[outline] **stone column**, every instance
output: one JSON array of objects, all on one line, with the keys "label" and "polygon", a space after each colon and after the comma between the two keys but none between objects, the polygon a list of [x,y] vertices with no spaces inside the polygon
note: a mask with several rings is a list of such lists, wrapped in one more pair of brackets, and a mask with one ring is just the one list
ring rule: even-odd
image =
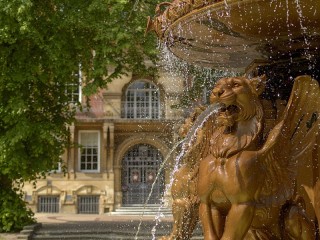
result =
[{"label": "stone column", "polygon": [[103,124],[102,148],[102,155],[100,163],[101,165],[101,172],[103,173],[108,171],[107,167],[108,157],[107,159],[108,152],[107,148],[108,144],[108,136],[107,138],[108,130],[108,124],[106,123]]},{"label": "stone column", "polygon": [[115,125],[111,124],[109,126],[109,150],[108,148],[109,154],[109,159],[107,163],[107,168],[108,172],[113,172],[114,160],[114,126]]},{"label": "stone column", "polygon": [[121,180],[121,165],[118,165],[114,166],[114,194],[115,194],[114,198],[114,202],[115,206],[114,207],[115,209],[121,206],[122,204],[122,197]]},{"label": "stone column", "polygon": [[69,126],[70,132],[70,143],[71,145],[69,149],[68,157],[67,161],[68,163],[67,165],[69,174],[69,178],[74,179],[75,177],[76,166],[75,165],[75,151],[78,149],[74,147],[75,141],[75,128],[74,124],[72,124]]}]

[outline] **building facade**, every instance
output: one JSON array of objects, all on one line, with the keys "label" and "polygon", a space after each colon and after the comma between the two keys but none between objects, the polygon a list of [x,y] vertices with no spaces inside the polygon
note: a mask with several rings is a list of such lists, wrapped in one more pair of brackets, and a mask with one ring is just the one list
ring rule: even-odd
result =
[{"label": "building facade", "polygon": [[[131,75],[116,80],[109,84],[107,88],[95,95],[90,97],[90,108],[83,105],[84,110],[78,113],[74,124],[69,127],[71,135],[71,142],[75,143],[73,147],[66,150],[63,156],[63,166],[49,174],[46,179],[38,180],[36,186],[25,184],[25,200],[34,212],[57,213],[92,213],[101,214],[111,212],[123,206],[150,204],[158,204],[163,197],[170,207],[170,192],[165,192],[165,185],[169,182],[175,151],[170,155],[178,138],[177,134],[184,117],[182,110],[173,110],[171,106],[178,103],[184,87],[182,79],[174,78],[168,74],[162,73],[157,79],[136,77]],[[296,187],[296,192],[305,199],[309,199],[302,185],[313,186],[320,176],[319,165],[320,137],[318,137],[316,146],[302,157],[298,169]],[[267,137],[269,131],[275,126],[276,120],[284,110],[287,101],[279,100],[274,102],[263,99],[265,123],[264,128],[264,137]],[[312,216],[314,214],[311,204],[306,200],[307,213]],[[84,99],[76,90],[74,98]],[[61,168],[66,168],[63,172]]]},{"label": "building facade", "polygon": [[[77,113],[75,124],[69,126],[72,141],[75,145],[65,151],[62,165],[56,170],[51,172],[46,179],[38,180],[36,186],[27,183],[24,188],[26,201],[31,209],[35,212],[58,213],[93,213],[100,214],[110,212],[125,205],[159,204],[161,199],[164,195],[165,185],[169,180],[169,162],[173,160],[167,156],[178,138],[176,134],[182,119],[182,112],[178,110],[172,110],[171,105],[176,104],[183,89],[183,81],[162,73],[157,79],[147,78],[141,78],[130,75],[114,81],[96,95],[90,97],[90,107],[85,106],[86,101],[83,101],[83,111]],[[74,91],[75,97],[84,100],[80,92]]]}]

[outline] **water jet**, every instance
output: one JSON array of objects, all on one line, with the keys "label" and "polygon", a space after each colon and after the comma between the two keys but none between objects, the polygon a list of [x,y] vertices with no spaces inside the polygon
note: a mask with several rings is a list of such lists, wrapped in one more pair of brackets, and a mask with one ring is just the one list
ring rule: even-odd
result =
[{"label": "water jet", "polygon": [[[186,211],[198,206],[205,240],[218,239],[316,239],[316,217],[312,208],[308,207],[310,201],[301,186],[308,185],[307,189],[309,196],[318,196],[317,187],[313,187],[319,178],[318,146],[320,142],[318,135],[320,122],[320,92],[318,82],[320,78],[320,14],[320,2],[308,0],[174,0],[157,6],[155,18],[149,19],[147,30],[155,31],[162,43],[176,56],[191,64],[217,69],[233,70],[245,73],[244,77],[227,77],[218,81],[211,94],[211,103],[221,103],[225,106],[215,119],[208,120],[202,128],[203,134],[197,137],[201,144],[194,147],[195,154],[191,154],[198,163],[189,171],[197,171],[195,180],[196,188],[191,195],[196,195],[200,204],[188,205],[188,195],[175,200],[186,203],[185,207],[178,207],[172,211]],[[185,214],[177,214],[181,219],[175,219],[174,227],[181,229],[164,239],[189,239],[194,222],[183,218]],[[178,183],[185,177],[179,174],[174,181]],[[282,108],[278,104],[281,99],[287,104]],[[269,113],[274,109],[278,112],[273,117]],[[198,218],[197,213],[193,213],[188,218]],[[272,102],[268,108],[264,101]],[[274,123],[268,125],[268,120],[273,119]],[[258,78],[264,73],[266,78]],[[315,200],[311,199],[316,207]]]}]

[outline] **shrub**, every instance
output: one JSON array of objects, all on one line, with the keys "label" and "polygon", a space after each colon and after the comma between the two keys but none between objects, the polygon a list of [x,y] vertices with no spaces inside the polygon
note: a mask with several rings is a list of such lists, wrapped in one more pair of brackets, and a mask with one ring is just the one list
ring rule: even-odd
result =
[{"label": "shrub", "polygon": [[17,189],[14,188],[10,185],[4,186],[0,184],[1,188],[0,189],[0,232],[6,232],[19,231],[26,225],[34,223],[35,221],[33,212],[27,208],[25,203],[22,199],[22,192],[16,192]]}]

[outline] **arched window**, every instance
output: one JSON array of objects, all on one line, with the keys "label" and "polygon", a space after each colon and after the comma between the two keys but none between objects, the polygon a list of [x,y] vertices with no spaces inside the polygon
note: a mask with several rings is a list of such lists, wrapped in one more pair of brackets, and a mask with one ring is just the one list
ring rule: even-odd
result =
[{"label": "arched window", "polygon": [[160,96],[158,87],[152,83],[145,81],[140,80],[132,83],[127,89],[125,94],[124,111],[123,118],[139,119],[156,119],[160,117]]}]

